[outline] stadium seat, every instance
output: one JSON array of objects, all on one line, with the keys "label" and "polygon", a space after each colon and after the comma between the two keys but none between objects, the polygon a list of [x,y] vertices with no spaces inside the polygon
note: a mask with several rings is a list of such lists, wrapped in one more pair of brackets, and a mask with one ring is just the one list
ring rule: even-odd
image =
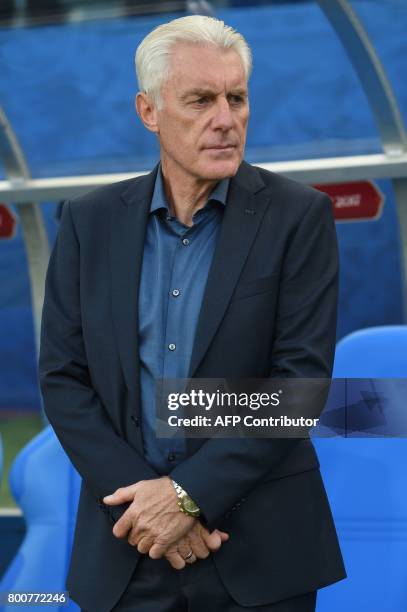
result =
[{"label": "stadium seat", "polygon": [[[319,592],[317,612],[341,612],[345,610],[361,612],[405,612],[407,608],[407,442],[404,438],[350,437],[315,438],[314,442],[320,458],[321,468],[337,527],[348,575],[347,579]],[[337,346],[334,369],[334,378],[407,378],[407,326],[387,326],[365,329],[351,334],[340,341]],[[391,381],[383,381],[390,389]]]},{"label": "stadium seat", "polygon": [[[56,592],[65,591],[65,580],[69,564],[81,479],[64,452],[52,428],[48,426],[28,443],[16,457],[11,468],[9,479],[10,488],[17,503],[23,511],[27,531],[21,546],[0,582],[0,591]],[[74,602],[70,601],[68,605],[51,607],[54,611],[72,612],[80,609]],[[11,612],[16,606],[0,606],[0,612]],[[49,610],[50,605],[36,606],[35,610]],[[20,606],[19,610],[32,610],[32,606]]]}]

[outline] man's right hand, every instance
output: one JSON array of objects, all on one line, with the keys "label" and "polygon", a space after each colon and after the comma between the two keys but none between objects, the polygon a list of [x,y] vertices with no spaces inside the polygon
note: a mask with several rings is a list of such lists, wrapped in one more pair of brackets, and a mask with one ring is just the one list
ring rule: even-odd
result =
[{"label": "man's right hand", "polygon": [[[164,555],[173,568],[179,570],[184,568],[187,563],[190,564],[196,562],[197,559],[203,559],[208,557],[210,553],[216,551],[229,539],[229,535],[225,532],[216,529],[211,533],[197,520],[191,530],[183,537],[168,548]],[[192,550],[193,555],[186,560],[185,559]]]}]

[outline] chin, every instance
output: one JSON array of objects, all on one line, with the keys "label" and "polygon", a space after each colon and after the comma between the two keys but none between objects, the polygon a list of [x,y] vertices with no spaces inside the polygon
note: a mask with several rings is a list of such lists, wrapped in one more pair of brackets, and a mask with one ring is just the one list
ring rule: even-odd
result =
[{"label": "chin", "polygon": [[206,163],[202,169],[202,174],[209,179],[220,180],[224,178],[233,177],[237,172],[241,162],[241,159],[235,159],[231,160],[218,160],[215,162],[210,163]]}]

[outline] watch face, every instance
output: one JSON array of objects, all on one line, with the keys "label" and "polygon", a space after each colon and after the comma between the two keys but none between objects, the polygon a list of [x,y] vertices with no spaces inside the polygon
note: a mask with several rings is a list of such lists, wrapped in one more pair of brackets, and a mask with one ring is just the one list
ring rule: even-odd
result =
[{"label": "watch face", "polygon": [[188,497],[184,497],[182,501],[182,506],[184,510],[190,513],[195,513],[199,512],[199,508],[198,507],[192,499]]}]

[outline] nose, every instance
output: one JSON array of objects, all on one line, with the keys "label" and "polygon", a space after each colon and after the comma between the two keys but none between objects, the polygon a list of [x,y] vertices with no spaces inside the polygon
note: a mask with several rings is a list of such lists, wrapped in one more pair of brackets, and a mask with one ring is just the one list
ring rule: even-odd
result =
[{"label": "nose", "polygon": [[215,113],[213,119],[213,125],[214,129],[219,129],[225,131],[231,129],[233,126],[233,118],[232,113],[229,102],[226,97],[220,96],[215,106]]}]

